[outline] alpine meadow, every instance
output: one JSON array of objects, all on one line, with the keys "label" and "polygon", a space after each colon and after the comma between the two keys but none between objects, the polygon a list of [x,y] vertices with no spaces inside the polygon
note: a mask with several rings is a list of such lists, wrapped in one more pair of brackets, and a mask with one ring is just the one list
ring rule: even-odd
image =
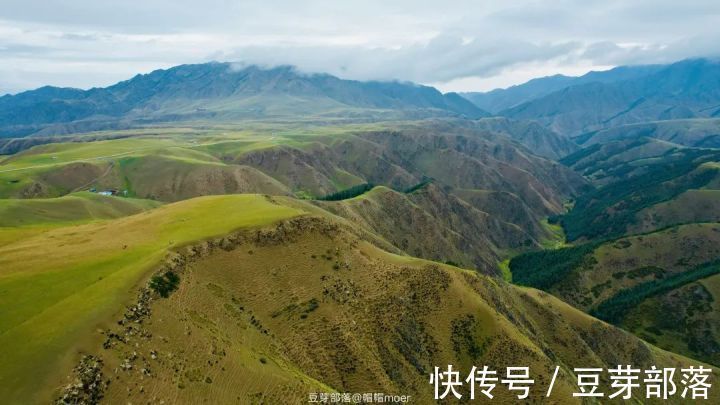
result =
[{"label": "alpine meadow", "polygon": [[497,403],[501,404],[720,403],[720,53],[720,5],[710,1],[562,2],[399,2],[337,3],[333,2],[135,1],[113,4],[75,0],[43,3],[6,0],[0,8],[0,402],[4,404],[136,404]]}]

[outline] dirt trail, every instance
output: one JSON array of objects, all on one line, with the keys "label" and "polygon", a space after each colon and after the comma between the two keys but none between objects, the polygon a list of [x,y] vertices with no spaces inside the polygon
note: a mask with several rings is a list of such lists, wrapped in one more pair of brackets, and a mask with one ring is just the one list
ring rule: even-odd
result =
[{"label": "dirt trail", "polygon": [[214,144],[216,142],[209,142],[211,143],[186,145],[170,146],[166,148],[159,148],[155,147],[141,148],[125,152],[115,154],[79,159],[68,161],[30,166],[19,168],[0,170],[0,173],[28,170],[32,169],[50,167],[90,161],[99,160],[118,157],[146,150],[177,148],[185,148],[187,147],[192,148]]},{"label": "dirt trail", "polygon": [[71,193],[81,191],[94,183],[107,176],[111,171],[114,166],[114,162],[110,162],[110,163],[107,168],[102,174],[90,181],[72,190]]},{"label": "dirt trail", "polygon": [[1,173],[26,170],[33,169],[37,168],[50,167],[75,163],[85,162],[94,160],[98,160],[115,157],[121,156],[136,152],[144,149],[135,150],[111,155],[88,158],[62,162],[47,164],[30,166],[26,167],[11,169],[0,170],[0,174]]}]

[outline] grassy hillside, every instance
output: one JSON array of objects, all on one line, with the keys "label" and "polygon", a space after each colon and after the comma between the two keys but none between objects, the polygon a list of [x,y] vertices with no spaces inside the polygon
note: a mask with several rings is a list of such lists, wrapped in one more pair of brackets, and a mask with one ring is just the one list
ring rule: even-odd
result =
[{"label": "grassy hillside", "polygon": [[233,133],[222,135],[210,132],[198,138],[184,137],[197,134],[190,130],[187,134],[170,132],[158,137],[145,136],[84,143],[72,142],[37,146],[0,161],[0,197],[23,198],[52,197],[90,188],[127,190],[131,196],[167,201],[175,201],[202,195],[253,192],[284,194],[288,192],[283,185],[249,167],[225,164],[218,158],[209,153],[219,143],[237,142],[245,150],[273,145],[283,139],[269,140],[267,136],[259,137],[255,134]]},{"label": "grassy hillside", "polygon": [[[644,138],[630,141],[619,141],[600,146],[591,146],[565,158],[563,162],[594,180],[597,188],[578,197],[571,211],[558,219],[565,229],[569,240],[618,237],[634,230],[642,229],[648,231],[694,219],[712,218],[712,214],[692,209],[701,207],[703,203],[698,201],[694,197],[706,200],[705,193],[711,193],[718,188],[720,176],[716,162],[720,160],[720,151],[709,149],[670,147],[658,141]],[[688,205],[683,208],[677,206],[676,199],[683,199]],[[667,206],[676,206],[678,216],[672,216],[673,210]]]},{"label": "grassy hillside", "polygon": [[188,243],[227,233],[240,228],[259,226],[300,214],[298,210],[276,204],[261,195],[238,195],[199,198],[165,206],[139,214],[115,220],[59,228],[0,246],[0,306],[7,309],[0,314],[0,345],[4,348],[0,356],[0,388],[3,398],[12,403],[31,399],[38,390],[38,384],[71,364],[75,348],[98,339],[92,332],[127,302],[130,290],[148,275],[148,271],[158,265],[169,250]]},{"label": "grassy hillside", "polygon": [[716,223],[689,224],[641,235],[626,237],[601,243],[590,243],[570,248],[519,255],[510,262],[514,281],[524,285],[534,286],[552,293],[575,306],[616,324],[666,349],[720,365],[718,354],[720,334],[720,318],[715,306],[720,297],[716,281],[719,270],[717,260],[720,255],[720,226]]},{"label": "grassy hillside", "polygon": [[[160,153],[181,158],[190,158],[189,153],[179,147],[185,143],[181,139],[148,138],[132,138],[90,142],[74,142],[40,145],[0,160],[0,198],[46,197],[56,197],[72,192],[91,188],[106,177],[112,177],[118,160],[126,157],[156,155]],[[206,159],[212,159],[209,155]]]},{"label": "grassy hillside", "polygon": [[714,118],[698,118],[692,119],[658,121],[619,126],[582,135],[576,139],[584,146],[588,146],[599,143],[606,143],[618,140],[646,137],[657,139],[681,145],[693,147],[714,148],[720,147],[720,119]]},{"label": "grassy hillside", "polygon": [[[569,239],[577,244],[567,248],[520,255],[510,262],[513,281],[549,291],[575,306],[624,328],[666,349],[720,365],[720,320],[715,309],[717,289],[711,288],[719,270],[716,261],[720,256],[717,208],[720,177],[717,164],[720,154],[716,149],[683,147],[668,140],[687,143],[681,130],[676,137],[644,133],[645,137],[625,128],[598,132],[587,140],[587,147],[562,159],[562,163],[572,168],[593,182],[595,189],[579,195],[568,213],[550,218],[562,225]],[[672,128],[672,122],[654,125],[656,130]],[[611,139],[599,139],[600,135],[609,137],[610,132],[619,136]],[[648,126],[635,125],[637,131]]]},{"label": "grassy hillside", "polygon": [[57,198],[24,200],[12,199],[0,199],[0,228],[7,227],[14,227],[34,225],[53,225],[123,217],[156,207],[161,204],[156,201],[106,196],[88,192],[80,192]]},{"label": "grassy hillside", "polygon": [[[500,367],[521,361],[538,370],[538,379],[546,381],[555,365],[599,364],[676,365],[688,360],[659,350],[535,290],[520,288],[455,267],[388,253],[405,253],[497,275],[505,256],[557,243],[562,234],[543,218],[565,211],[566,201],[589,187],[586,181],[562,165],[536,156],[505,135],[444,121],[385,125],[309,127],[256,124],[245,130],[233,127],[139,136],[86,143],[70,142],[36,146],[0,161],[0,197],[27,197],[0,201],[0,307],[11,308],[0,316],[0,394],[11,403],[43,401],[53,396],[84,352],[103,358],[102,374],[113,381],[105,393],[110,402],[193,401],[222,392],[217,402],[276,402],[284,397],[306,399],[307,391],[372,389],[416,395],[424,403],[428,397],[427,370],[435,364],[496,364]],[[379,185],[336,201],[306,201],[288,196],[326,195],[367,183]],[[160,299],[157,292],[142,292],[140,306],[123,314],[135,291],[152,277],[151,285],[170,298]],[[127,190],[128,198],[105,197],[81,191],[90,188]],[[557,391],[568,399],[575,381],[563,370]],[[715,172],[714,160],[698,154],[707,163],[694,169]],[[193,196],[254,191],[276,196],[249,195]],[[556,281],[578,273],[572,264],[563,269]],[[680,348],[681,353],[696,355],[695,349]],[[522,270],[512,276],[523,282]],[[702,265],[695,257],[687,265]],[[157,201],[183,201],[162,205]]]},{"label": "grassy hillside", "polygon": [[124,217],[157,207],[161,204],[156,201],[105,196],[87,192],[80,192],[57,198],[45,199],[0,199],[0,246],[4,245],[63,226],[76,225],[94,221]]},{"label": "grassy hillside", "polygon": [[635,223],[627,229],[632,233],[645,233],[657,229],[661,229],[676,224],[706,222],[720,222],[720,190],[712,189],[702,189],[698,190],[688,190],[672,199],[641,210],[637,213]]},{"label": "grassy hillside", "polygon": [[[240,232],[215,243],[182,250],[175,268],[181,279],[179,289],[166,298],[141,299],[152,311],[140,317],[141,323],[128,322],[105,331],[106,343],[89,352],[102,360],[101,377],[113,380],[104,393],[108,402],[168,401],[192,404],[206,399],[216,403],[306,403],[310,392],[380,392],[411,395],[414,403],[432,403],[432,386],[426,381],[433,366],[451,364],[466,373],[471,365],[488,364],[499,368],[517,363],[530,366],[537,385],[531,391],[531,401],[542,401],[554,366],[562,366],[551,397],[562,403],[574,402],[575,379],[568,370],[580,363],[606,367],[626,362],[647,368],[650,364],[675,367],[692,361],[664,352],[580,312],[546,294],[530,289],[523,289],[458,268],[384,252],[359,238],[347,228],[321,218],[303,217],[257,232]],[[511,392],[497,387],[495,401],[506,403],[512,400]]]},{"label": "grassy hillside", "polygon": [[433,183],[408,195],[382,187],[376,187],[369,192],[351,199],[337,202],[316,202],[320,207],[382,237],[403,251],[416,256],[476,269],[486,274],[500,274],[496,263],[510,251],[520,251],[540,246],[539,238],[550,237],[544,232],[534,234],[514,224],[502,221],[472,206],[453,195],[446,193]]},{"label": "grassy hillside", "polygon": [[551,159],[557,160],[578,150],[579,148],[577,144],[564,135],[560,135],[546,128],[534,121],[514,120],[502,117],[493,117],[489,118],[484,118],[476,121],[477,126],[494,132],[498,132],[504,134],[525,146],[535,154]]},{"label": "grassy hillside", "polygon": [[[562,212],[564,201],[586,187],[585,181],[566,167],[533,154],[506,135],[460,121],[428,120],[428,121],[319,127],[276,123],[254,123],[243,129],[235,127],[205,127],[201,129],[157,129],[156,135],[141,133],[133,137],[86,143],[69,142],[37,146],[0,161],[0,197],[45,198],[93,188],[100,190],[117,189],[131,197],[171,202],[203,195],[254,193],[308,197],[326,196],[364,184],[384,186],[397,190],[411,190],[432,177],[436,187],[431,199],[424,193],[397,200],[392,209],[397,212],[408,209],[430,219],[424,223],[398,225],[397,229],[387,225],[388,208],[374,211],[362,209],[346,216],[391,241],[398,247],[427,258],[458,263],[490,273],[498,272],[496,264],[508,251],[524,251],[553,237],[542,223],[546,216]],[[442,250],[422,233],[431,233],[446,241]],[[399,228],[413,233],[415,241],[409,244]]]}]

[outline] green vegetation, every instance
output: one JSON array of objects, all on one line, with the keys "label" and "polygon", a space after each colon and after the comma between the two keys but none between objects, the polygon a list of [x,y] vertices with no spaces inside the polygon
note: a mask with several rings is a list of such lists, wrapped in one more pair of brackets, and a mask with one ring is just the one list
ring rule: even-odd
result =
[{"label": "green vegetation", "polygon": [[[598,161],[594,158],[598,156],[608,157],[612,158],[613,155],[620,154],[627,151],[641,148],[652,143],[652,141],[644,138],[640,138],[620,143],[607,145],[596,144],[581,150],[575,154],[562,160],[561,163],[571,166],[577,171],[587,174],[601,170],[603,171],[603,176],[616,175],[626,175],[633,169],[633,165],[629,165],[624,162],[607,162],[603,160]],[[582,163],[578,162],[586,158],[590,158]]]},{"label": "green vegetation", "polygon": [[569,213],[560,217],[560,221],[570,242],[582,238],[593,239],[623,236],[629,227],[635,223],[637,213],[646,208],[674,198],[689,189],[701,188],[717,177],[719,170],[707,166],[699,167],[706,162],[720,159],[720,154],[710,153],[705,150],[683,150],[680,156],[665,160],[659,164],[654,164],[640,175],[628,177],[626,173],[619,173],[620,169],[627,171],[638,169],[634,165],[621,165],[612,175],[623,179],[577,197],[575,205]]},{"label": "green vegetation", "polygon": [[576,269],[591,266],[594,260],[591,255],[595,248],[600,245],[598,241],[577,246],[527,253],[514,257],[510,262],[509,266],[514,282],[521,285],[530,286],[542,289],[549,289]]},{"label": "green vegetation", "polygon": [[126,138],[120,139],[81,143],[59,143],[36,146],[30,149],[9,157],[0,162],[0,172],[41,167],[56,166],[81,161],[101,161],[116,157],[146,153],[157,150],[164,150],[169,147],[177,146],[183,143],[170,139],[141,138]]},{"label": "green vegetation", "polygon": [[117,218],[137,213],[160,206],[158,202],[147,200],[106,196],[88,192],[80,192],[57,198],[41,199],[0,199],[0,227],[17,227],[33,225],[37,226],[52,225],[56,226],[82,223],[87,221]]},{"label": "green vegetation", "polygon": [[326,201],[339,201],[353,198],[361,195],[372,189],[375,185],[368,183],[357,185],[344,190],[339,191],[325,196],[316,198],[317,200]]},{"label": "green vegetation", "polygon": [[615,324],[619,324],[627,312],[637,306],[645,300],[651,297],[665,293],[685,285],[711,276],[720,273],[720,260],[716,260],[695,267],[689,270],[661,279],[652,280],[621,291],[598,305],[597,308],[591,311],[591,315]]},{"label": "green vegetation", "polygon": [[595,144],[591,146],[577,151],[559,160],[559,162],[567,166],[572,167],[581,160],[592,155],[601,149],[602,144]]},{"label": "green vegetation", "polygon": [[[436,358],[446,359],[464,370],[475,364],[518,363],[531,358],[533,368],[539,369],[538,379],[551,377],[541,370],[552,370],[557,361],[565,364],[594,362],[600,366],[636,361],[651,364],[687,364],[691,361],[646,345],[635,337],[595,320],[549,295],[511,285],[473,272],[419,259],[388,254],[344,228],[334,235],[325,235],[317,218],[307,218],[309,226],[283,243],[260,243],[227,251],[217,251],[194,261],[182,274],[183,291],[153,302],[150,322],[143,325],[153,337],[130,336],[127,343],[102,351],[108,371],[124,363],[128,349],[144,355],[151,350],[174,355],[152,363],[152,379],[137,371],[117,373],[105,394],[108,402],[144,403],[150,395],[180,403],[197,403],[208,397],[217,403],[253,403],[260,392],[265,403],[285,403],[306,400],[307,393],[351,384],[349,389],[377,384],[383,390],[398,386],[420,403],[432,403],[432,386],[427,384],[425,371],[431,370]],[[576,388],[572,375],[559,374],[553,395],[570,397]],[[347,268],[340,271],[332,270],[320,255],[340,251]],[[511,403],[518,399],[505,389],[495,396],[498,403]],[[530,402],[543,402],[545,392],[531,392]],[[221,294],[207,288],[192,288],[209,284],[221,286]],[[214,390],[209,390],[202,379],[211,375]],[[323,365],[311,369],[318,355],[322,355]],[[349,325],[357,325],[359,333],[348,333]],[[613,345],[604,345],[602,339],[612,339]],[[516,320],[532,321],[531,328]],[[134,362],[135,368],[142,367],[140,358]],[[130,389],[142,385],[146,390]],[[544,355],[551,349],[555,356]]]},{"label": "green vegetation", "polygon": [[511,259],[505,259],[498,264],[498,266],[501,271],[502,278],[507,282],[511,282],[513,281],[513,277],[512,272],[510,268],[510,263]]},{"label": "green vegetation", "polygon": [[564,230],[561,225],[553,221],[554,218],[548,218],[542,220],[541,224],[548,232],[549,236],[541,240],[541,246],[545,249],[557,249],[569,246],[567,242]]},{"label": "green vegetation", "polygon": [[[545,265],[567,271],[565,277],[557,277],[552,285],[530,281],[572,305],[613,323],[667,350],[719,365],[717,328],[720,318],[714,308],[720,297],[720,275],[707,264],[718,264],[720,236],[720,223],[693,223],[607,241],[598,245],[581,258],[559,249],[557,257],[550,251],[542,252],[546,260],[525,260],[527,272],[538,271],[541,276]],[[525,258],[532,258],[533,254],[526,254]],[[516,264],[523,264],[521,256]],[[567,256],[564,263],[561,256]]]},{"label": "green vegetation", "polygon": [[[315,198],[316,200],[327,201],[338,201],[350,199],[362,195],[371,190],[376,186],[370,183],[364,183],[324,196]],[[402,193],[409,194],[427,187],[433,180],[428,178],[423,180],[420,182],[401,191]]]},{"label": "green vegetation", "polygon": [[[477,364],[513,364],[530,359],[533,370],[550,370],[558,364],[630,364],[685,365],[686,360],[648,345],[570,306],[586,309],[672,351],[705,360],[704,353],[719,353],[717,303],[720,292],[720,224],[697,224],[649,234],[661,224],[719,221],[714,215],[679,214],[677,210],[717,213],[720,150],[683,148],[675,142],[675,128],[697,127],[694,122],[669,126],[655,139],[646,138],[646,128],[621,128],[614,134],[601,131],[579,137],[582,142],[622,135],[622,141],[588,147],[557,162],[553,161],[578,149],[576,144],[533,121],[461,119],[481,113],[458,97],[400,83],[338,83],[326,76],[296,75],[294,71],[253,72],[255,86],[239,86],[225,66],[213,65],[176,67],[175,74],[144,74],[110,91],[126,101],[140,100],[128,125],[149,125],[143,129],[31,140],[9,150],[22,152],[0,159],[0,398],[9,403],[47,402],[49,390],[60,386],[82,352],[102,351],[104,379],[113,380],[104,402],[143,403],[160,399],[180,403],[279,403],[310,392],[375,390],[408,392],[419,402],[431,402],[426,375],[439,358],[464,369]],[[699,135],[685,134],[685,145],[712,146],[720,139],[713,131],[720,120],[712,120]],[[575,118],[543,122],[568,133],[600,128],[598,123],[579,124]],[[149,322],[118,316],[144,285],[138,307]],[[570,398],[577,382],[562,372],[557,381],[558,398]],[[58,111],[119,100],[73,100]],[[165,128],[162,118],[186,119],[187,128]],[[126,198],[105,197],[84,191],[118,189]],[[573,104],[573,89],[556,100],[562,110]],[[564,302],[537,290],[507,284],[513,282],[559,294]],[[495,401],[506,404],[517,398],[503,390]],[[679,309],[660,323],[661,306]],[[667,339],[670,324],[688,334]],[[229,236],[235,230],[262,226],[266,228]],[[530,402],[543,402],[542,392],[531,392]],[[687,350],[667,343],[673,339],[687,343]],[[308,203],[288,195],[297,197],[338,203]],[[425,115],[439,118],[390,122]],[[53,124],[44,131],[74,129]],[[268,224],[302,215],[278,227]],[[641,105],[623,118],[642,113]],[[553,250],[522,254],[537,247]]]},{"label": "green vegetation", "polygon": [[691,119],[671,119],[618,126],[586,134],[575,139],[580,144],[598,144],[627,139],[636,139],[640,137],[648,137],[684,146],[714,148],[720,147],[720,136],[718,136],[718,128],[720,128],[720,118],[693,118]]},{"label": "green vegetation", "polygon": [[154,275],[151,279],[149,283],[149,287],[154,291],[158,293],[162,297],[167,298],[172,291],[176,290],[179,284],[180,279],[178,275],[171,271],[167,271],[166,273]]},{"label": "green vegetation", "polygon": [[613,278],[618,279],[622,279],[627,277],[628,279],[633,280],[639,278],[643,278],[652,275],[657,279],[665,278],[665,270],[656,266],[645,266],[635,269],[631,270],[627,272],[617,272],[612,274]]},{"label": "green vegetation", "polygon": [[226,234],[236,229],[263,225],[301,214],[302,211],[273,203],[258,194],[202,197],[163,206],[140,214],[113,220],[58,228],[39,234],[33,233],[0,247],[0,307],[8,310],[0,311],[0,346],[4,348],[0,353],[0,395],[11,403],[20,398],[30,398],[37,389],[38,382],[53,373],[64,373],[68,368],[73,348],[96,328],[97,324],[119,308],[133,295],[133,288],[147,273],[158,265],[169,250],[195,241]]},{"label": "green vegetation", "polygon": [[215,157],[189,149],[195,143],[185,140],[181,135],[173,138],[148,138],[136,137],[90,142],[79,142],[57,143],[37,146],[6,158],[0,161],[0,198],[56,197],[98,186],[127,189],[128,184],[123,184],[118,178],[122,160],[135,157],[163,156],[189,162],[217,163]]},{"label": "green vegetation", "polygon": [[308,301],[301,306],[305,307],[302,309],[302,313],[300,315],[300,319],[306,319],[309,315],[311,313],[319,308],[319,301],[315,298],[313,298]]},{"label": "green vegetation", "polygon": [[418,183],[410,187],[403,190],[403,193],[408,194],[410,194],[418,190],[422,189],[426,187],[433,182],[433,180],[428,178],[429,179],[425,179]]}]

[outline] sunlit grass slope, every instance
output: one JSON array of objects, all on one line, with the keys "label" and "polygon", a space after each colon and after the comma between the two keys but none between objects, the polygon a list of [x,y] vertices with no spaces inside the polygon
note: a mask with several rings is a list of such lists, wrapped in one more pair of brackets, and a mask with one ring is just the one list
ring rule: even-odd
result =
[{"label": "sunlit grass slope", "polygon": [[[572,367],[615,367],[618,363],[639,366],[679,367],[697,363],[657,349],[629,334],[598,321],[551,296],[536,290],[521,288],[470,271],[415,258],[387,253],[328,221],[310,216],[263,229],[264,238],[230,237],[239,244],[213,249],[187,249],[179,253],[194,252],[181,271],[180,287],[167,298],[152,301],[152,313],[137,329],[147,331],[148,339],[137,333],[91,353],[104,359],[104,376],[114,379],[104,396],[108,403],[129,403],[298,404],[307,403],[310,392],[377,392],[412,395],[411,404],[436,404],[428,377],[434,366],[452,365],[464,375],[474,364],[498,368],[513,365],[529,366],[536,382],[526,403],[583,403],[571,393],[577,392]],[[522,403],[512,393],[498,386],[492,404]],[[561,367],[550,399],[545,393],[555,366]],[[130,371],[120,367],[133,352],[138,353]],[[657,403],[641,400],[645,391],[634,390],[637,402]],[[609,392],[608,381],[602,381],[600,391]],[[458,390],[468,399],[467,384]]]},{"label": "sunlit grass slope", "polygon": [[[218,128],[202,131],[178,128],[157,129],[158,133],[149,133],[133,131],[108,131],[100,134],[127,137],[116,139],[87,142],[62,142],[35,146],[11,156],[0,157],[0,198],[24,198],[55,197],[94,187],[127,189],[133,197],[135,191],[146,193],[140,197],[173,201],[203,194],[263,193],[284,194],[277,185],[251,190],[238,190],[230,186],[228,190],[197,190],[193,185],[198,179],[188,177],[187,172],[193,172],[195,177],[211,177],[216,180],[220,177],[239,178],[240,183],[267,184],[271,179],[257,179],[257,173],[237,173],[237,162],[225,162],[249,152],[283,145],[301,148],[316,143],[318,139],[327,141],[341,131],[326,128],[310,135],[307,130],[302,131],[289,128],[277,131],[262,127],[254,129]],[[163,170],[144,173],[140,179],[127,171],[128,162],[162,166]],[[176,198],[169,197],[163,188],[179,188]],[[228,182],[219,181],[220,186]],[[184,183],[174,185],[173,181]],[[222,188],[215,184],[215,189]]]},{"label": "sunlit grass slope", "polygon": [[158,207],[160,203],[149,200],[105,196],[88,192],[80,192],[56,198],[40,199],[0,199],[0,246],[63,226],[76,225],[96,221],[118,218],[139,213],[146,210]]},{"label": "sunlit grass slope", "polygon": [[44,165],[49,166],[83,160],[100,159],[137,153],[141,151],[177,146],[178,142],[166,139],[138,138],[121,139],[81,143],[60,143],[37,146],[18,154],[5,159],[0,167],[4,170],[19,169]]},{"label": "sunlit grass slope", "polygon": [[102,178],[113,177],[112,169],[119,160],[130,157],[149,156],[164,156],[187,162],[210,164],[216,163],[216,158],[184,147],[193,145],[179,137],[174,139],[130,138],[91,142],[74,142],[40,145],[0,160],[0,198],[55,197],[83,189],[88,189],[102,182]]},{"label": "sunlit grass slope", "polygon": [[0,228],[35,225],[65,224],[83,221],[119,218],[159,206],[158,202],[147,200],[112,197],[88,192],[81,192],[57,198],[20,200],[16,199],[0,199]]},{"label": "sunlit grass slope", "polygon": [[22,398],[31,398],[42,382],[53,373],[64,372],[70,365],[72,350],[110,315],[116,312],[134,291],[133,287],[163,258],[168,249],[202,239],[224,234],[236,229],[263,225],[301,214],[300,210],[277,205],[259,194],[203,197],[168,205],[136,215],[115,220],[58,228],[8,244],[0,248],[0,371],[0,397],[11,403]]}]

